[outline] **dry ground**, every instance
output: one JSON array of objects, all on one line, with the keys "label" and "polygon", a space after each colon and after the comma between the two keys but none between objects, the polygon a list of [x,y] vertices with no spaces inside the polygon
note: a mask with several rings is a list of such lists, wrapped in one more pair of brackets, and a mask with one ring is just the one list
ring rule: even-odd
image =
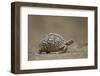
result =
[{"label": "dry ground", "polygon": [[50,53],[51,54],[47,54],[43,53],[45,54],[40,54],[32,52],[30,53],[28,61],[29,60],[47,60],[60,59],[73,59],[86,58],[88,57],[87,44],[85,45],[79,45],[73,44],[75,45],[70,46],[68,49],[69,52],[64,53],[60,54]]}]

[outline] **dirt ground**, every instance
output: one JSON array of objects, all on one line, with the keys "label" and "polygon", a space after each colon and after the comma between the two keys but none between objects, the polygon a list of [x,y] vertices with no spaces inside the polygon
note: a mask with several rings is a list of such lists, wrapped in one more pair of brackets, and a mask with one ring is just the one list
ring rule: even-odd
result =
[{"label": "dirt ground", "polygon": [[40,54],[38,54],[37,52],[33,52],[29,53],[31,54],[29,58],[29,60],[48,60],[61,59],[76,59],[83,58],[87,58],[88,56],[87,45],[86,47],[87,44],[82,45],[78,45],[74,44],[68,48],[68,52],[60,54],[56,53],[44,54],[46,53]]}]

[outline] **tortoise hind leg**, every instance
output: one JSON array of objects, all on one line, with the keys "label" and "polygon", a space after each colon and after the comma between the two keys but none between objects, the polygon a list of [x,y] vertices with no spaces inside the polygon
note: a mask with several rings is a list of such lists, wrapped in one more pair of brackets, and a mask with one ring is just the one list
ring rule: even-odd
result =
[{"label": "tortoise hind leg", "polygon": [[46,51],[46,54],[49,54],[50,52],[51,51]]}]

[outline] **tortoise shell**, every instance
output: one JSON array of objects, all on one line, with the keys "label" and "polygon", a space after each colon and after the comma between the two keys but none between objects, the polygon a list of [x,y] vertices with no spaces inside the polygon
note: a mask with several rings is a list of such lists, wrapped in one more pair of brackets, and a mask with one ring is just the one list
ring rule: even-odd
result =
[{"label": "tortoise shell", "polygon": [[64,47],[65,43],[65,41],[63,37],[58,34],[54,33],[50,33],[44,37],[40,42],[39,46],[39,50],[43,52],[43,51],[46,52],[55,52],[59,50],[60,48]]}]

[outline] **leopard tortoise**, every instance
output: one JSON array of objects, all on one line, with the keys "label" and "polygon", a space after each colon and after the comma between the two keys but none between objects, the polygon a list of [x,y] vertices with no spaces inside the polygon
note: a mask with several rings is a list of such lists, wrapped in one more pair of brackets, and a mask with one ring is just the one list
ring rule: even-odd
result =
[{"label": "leopard tortoise", "polygon": [[59,53],[66,53],[69,45],[71,45],[73,42],[73,40],[68,40],[66,43],[63,37],[56,33],[50,33],[48,34],[40,41],[39,46],[39,54],[42,54],[43,52],[46,53],[50,53],[54,52]]}]

